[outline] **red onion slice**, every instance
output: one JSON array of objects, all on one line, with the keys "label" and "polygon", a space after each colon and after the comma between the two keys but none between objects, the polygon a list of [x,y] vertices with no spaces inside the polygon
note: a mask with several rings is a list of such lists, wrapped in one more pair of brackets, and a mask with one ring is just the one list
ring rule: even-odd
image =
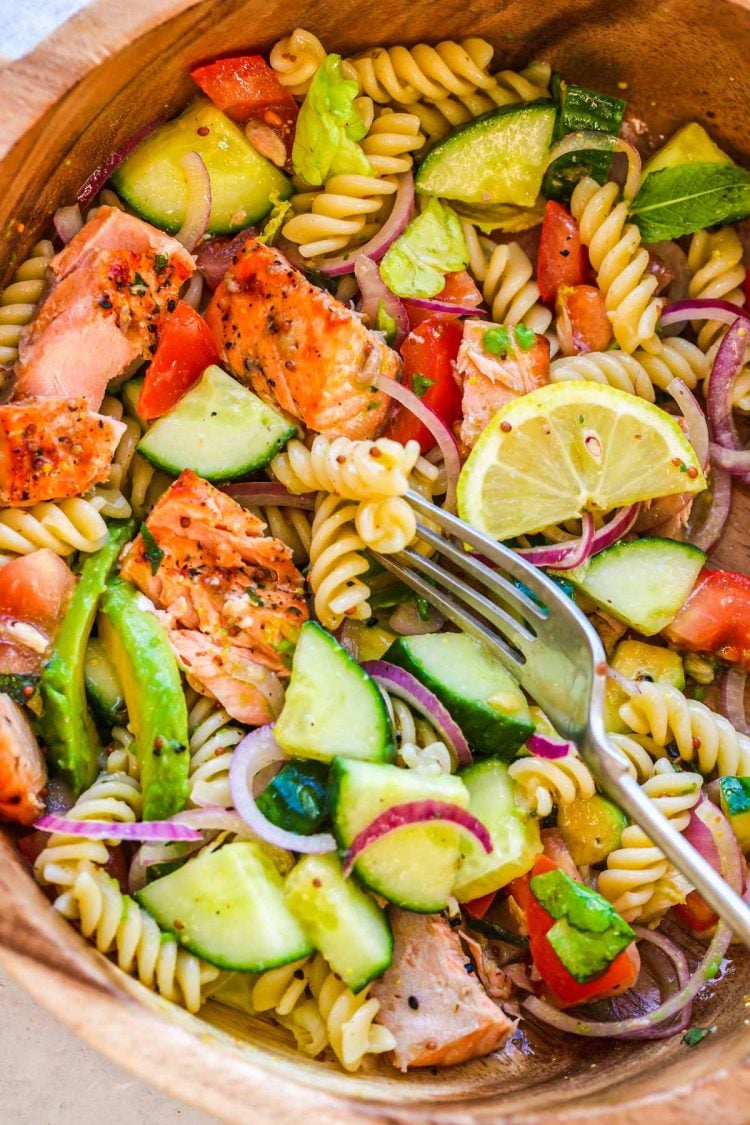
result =
[{"label": "red onion slice", "polygon": [[[584,535],[580,538],[572,541],[518,550],[518,554],[538,566],[547,566],[562,570],[572,569],[581,564],[575,560],[578,554],[583,552],[588,531],[584,529]],[[592,539],[587,551],[581,562],[611,546],[631,530],[639,514],[641,504],[637,503],[617,511],[614,517],[605,525],[597,531],[593,532],[593,520],[590,515]],[[553,557],[558,561],[547,561]],[[584,513],[585,520],[589,513]]]},{"label": "red onion slice", "polygon": [[104,840],[177,841],[196,841],[201,839],[200,833],[187,825],[177,824],[172,820],[119,823],[115,822],[76,820],[48,813],[33,824],[36,829],[43,831]]},{"label": "red onion slice", "polygon": [[187,200],[184,220],[175,237],[188,251],[192,251],[205,232],[209,222],[212,202],[211,185],[207,168],[201,156],[195,150],[182,155],[180,162],[186,177],[187,189]]},{"label": "red onion slice", "polygon": [[400,299],[392,293],[383,280],[377,262],[360,251],[354,261],[354,272],[362,297],[362,313],[369,319],[371,329],[375,327],[377,319],[379,306],[381,302],[385,313],[393,319],[396,325],[396,336],[391,346],[398,348],[410,331],[409,320],[404,305]]},{"label": "red onion slice", "polygon": [[682,412],[688,431],[688,437],[694,449],[700,464],[705,469],[708,461],[709,443],[708,426],[705,415],[698,401],[686,384],[681,379],[674,377],[667,386],[666,390],[674,399]]},{"label": "red onion slice", "polygon": [[750,473],[750,449],[730,449],[712,442],[710,446],[710,457],[713,464],[723,469],[731,475],[736,476],[742,476]]},{"label": "red onion slice", "polygon": [[469,745],[461,729],[440,700],[411,673],[389,662],[382,660],[371,660],[363,663],[362,668],[369,675],[384,689],[402,699],[426,718],[434,727],[453,753],[458,765],[469,765],[473,760]]},{"label": "red onion slice", "polygon": [[577,749],[573,743],[565,741],[562,742],[536,732],[528,738],[525,745],[535,756],[549,760],[553,760],[565,757]]},{"label": "red onion slice", "polygon": [[399,604],[390,616],[388,624],[391,630],[403,636],[416,636],[432,634],[440,632],[445,624],[445,619],[442,614],[430,605],[426,616],[422,616],[414,600]]},{"label": "red onion slice", "polygon": [[198,312],[203,294],[204,279],[201,273],[197,269],[190,279],[180,299],[196,311]]},{"label": "red onion slice", "polygon": [[457,442],[452,432],[439,416],[421,401],[417,395],[394,379],[378,374],[371,381],[384,393],[398,402],[418,418],[427,428],[435,439],[444,460],[447,484],[446,494],[443,503],[444,510],[455,513],[456,501],[456,489],[461,466]]},{"label": "red onion slice", "polygon": [[745,703],[745,694],[747,679],[747,673],[737,668],[730,668],[723,676],[720,687],[720,711],[736,729],[744,735],[750,736],[750,726],[747,719]]},{"label": "red onion slice", "polygon": [[433,821],[449,822],[472,836],[483,848],[487,854],[492,854],[493,846],[489,831],[478,819],[466,810],[452,803],[426,799],[395,805],[383,812],[355,837],[345,854],[343,861],[343,873],[345,877],[350,874],[355,863],[364,850],[385,836],[399,829]]},{"label": "red onion slice", "polygon": [[417,308],[440,314],[452,315],[457,317],[468,316],[479,319],[488,317],[489,313],[485,310],[475,306],[465,305],[443,301],[438,298],[431,299],[413,298],[407,298],[402,303],[408,308]]},{"label": "red onion slice", "polygon": [[[750,320],[744,317],[737,317],[722,340],[715,357],[708,384],[707,407],[712,439],[719,445],[732,450],[738,450],[742,447],[732,416],[732,394],[734,383],[742,368],[747,347],[750,342]],[[743,479],[744,483],[750,483],[750,474],[747,479]]]},{"label": "red onion slice", "polygon": [[126,158],[152,131],[166,120],[166,115],[160,115],[145,124],[102,162],[86,180],[77,193],[76,199],[80,208],[85,209],[96,196],[107,181]]},{"label": "red onion slice", "polygon": [[691,531],[690,540],[692,544],[705,552],[709,551],[719,539],[730,514],[732,499],[732,476],[720,468],[714,466],[711,473],[712,487],[712,496],[709,511],[702,525],[696,531]]},{"label": "red onion slice", "polygon": [[641,175],[641,157],[634,145],[620,137],[594,130],[576,130],[561,138],[549,151],[545,170],[561,156],[577,152],[591,150],[615,152],[624,152],[628,161],[628,173],[623,189],[623,196],[626,201],[632,200],[637,193]]},{"label": "red onion slice", "polygon": [[243,482],[223,486],[221,490],[239,502],[245,502],[251,505],[260,506],[268,505],[282,507],[292,507],[308,510],[314,510],[315,498],[314,494],[294,494],[288,491],[284,485],[274,482],[258,481],[260,482]]},{"label": "red onion slice", "polygon": [[221,282],[232,264],[234,259],[250,237],[254,237],[256,233],[256,227],[247,227],[231,238],[223,237],[212,238],[204,242],[197,251],[196,258],[197,267],[210,289],[215,290]]},{"label": "red onion slice", "polygon": [[595,525],[593,517],[589,512],[584,512],[582,518],[582,533],[580,538],[557,544],[541,546],[531,548],[519,549],[517,553],[535,565],[553,567],[563,570],[574,569],[583,563],[591,555],[595,538]]},{"label": "red onion slice", "polygon": [[83,219],[78,204],[59,208],[54,214],[53,223],[55,230],[63,245],[67,245],[83,227]]},{"label": "red onion slice", "polygon": [[750,319],[742,309],[730,302],[718,299],[695,298],[671,303],[662,313],[659,323],[659,327],[666,327],[692,320],[715,320],[731,325],[738,319],[746,320],[750,327]]},{"label": "red onion slice", "polygon": [[253,780],[260,770],[276,762],[286,760],[286,755],[274,738],[272,725],[266,725],[251,732],[236,746],[233,752],[229,776],[230,791],[237,813],[259,838],[272,845],[299,853],[316,854],[336,851],[336,842],[330,833],[316,833],[308,836],[287,831],[274,824],[265,817],[257,806],[252,790]]}]

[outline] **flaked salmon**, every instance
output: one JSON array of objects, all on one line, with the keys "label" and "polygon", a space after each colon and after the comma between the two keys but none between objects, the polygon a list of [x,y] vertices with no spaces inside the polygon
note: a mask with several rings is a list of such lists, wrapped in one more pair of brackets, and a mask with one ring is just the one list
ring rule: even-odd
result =
[{"label": "flaked salmon", "polygon": [[95,413],[88,409],[86,399],[40,397],[0,405],[0,505],[28,507],[41,501],[61,499],[82,494],[95,484],[107,479],[114,451],[126,426],[113,418]]},{"label": "flaked salmon", "polygon": [[235,719],[254,724],[270,721],[278,714],[283,697],[282,681],[287,678],[299,631],[308,615],[302,576],[293,564],[289,548],[275,538],[264,535],[264,523],[212,485],[187,469],[155,505],[146,523],[146,534],[141,533],[128,549],[121,568],[123,576],[139,587],[156,605],[177,654],[194,686],[205,694],[215,695]]},{"label": "flaked salmon", "polygon": [[161,328],[176,305],[180,288],[194,270],[193,259],[178,242],[147,224],[115,208],[104,207],[50,263],[52,285],[19,345],[15,393],[17,398],[44,395],[86,397],[93,409],[99,408],[108,382],[135,361],[155,353]]},{"label": "flaked salmon", "polygon": [[205,315],[218,343],[226,366],[267,403],[279,406],[310,429],[331,436],[365,439],[376,435],[384,421],[391,400],[371,384],[376,374],[395,377],[401,364],[396,353],[365,327],[357,315],[329,294],[307,281],[279,252],[250,238],[235,256]]},{"label": "flaked salmon", "polygon": [[422,915],[391,908],[389,913],[394,939],[393,962],[383,976],[372,985],[372,993],[380,1002],[378,1021],[391,1031],[397,1043],[392,1056],[394,1065],[404,1071],[412,1067],[448,1066],[486,1055],[500,1048],[515,1028],[515,1023],[486,993],[461,947],[460,940],[444,918],[438,915]]}]

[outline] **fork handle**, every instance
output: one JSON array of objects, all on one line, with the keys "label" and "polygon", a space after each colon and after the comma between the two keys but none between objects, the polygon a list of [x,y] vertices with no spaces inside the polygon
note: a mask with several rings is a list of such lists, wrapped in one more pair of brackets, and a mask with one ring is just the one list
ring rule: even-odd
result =
[{"label": "fork handle", "polygon": [[591,739],[596,748],[592,747],[589,764],[593,766],[599,783],[609,797],[615,801],[632,820],[640,826],[671,862],[693,885],[705,900],[750,950],[750,906],[717,873],[711,865],[673,826],[657,809],[629,772],[618,750],[608,741],[592,734]]}]

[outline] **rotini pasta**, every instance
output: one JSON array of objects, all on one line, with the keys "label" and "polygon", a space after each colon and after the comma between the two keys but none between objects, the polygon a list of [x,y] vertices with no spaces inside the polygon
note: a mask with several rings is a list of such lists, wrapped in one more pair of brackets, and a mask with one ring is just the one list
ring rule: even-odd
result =
[{"label": "rotini pasta", "polygon": [[305,993],[308,981],[305,968],[309,963],[309,958],[304,958],[262,973],[255,982],[252,989],[251,1000],[253,1010],[257,1012],[273,1011],[279,1016],[288,1016],[296,1006]]},{"label": "rotini pasta", "polygon": [[652,754],[634,738],[624,734],[609,733],[608,738],[621,752],[627,761],[632,776],[637,780],[643,782],[653,775],[655,768],[655,762]]},{"label": "rotini pasta", "polygon": [[619,351],[593,352],[555,359],[550,366],[550,382],[585,379],[606,384],[639,396],[651,402],[655,401],[655,389],[665,390],[671,380],[677,376],[692,390],[707,377],[710,367],[709,359],[698,346],[684,339],[673,337],[664,340],[661,352],[654,356],[641,348],[632,355]]},{"label": "rotini pasta", "polygon": [[581,797],[591,797],[597,789],[591,772],[576,752],[571,752],[564,757],[553,760],[532,756],[520,758],[509,767],[509,775],[518,787],[518,801],[540,818],[548,816],[556,805],[569,803]]},{"label": "rotini pasta", "polygon": [[106,772],[110,774],[124,773],[137,781],[140,777],[140,763],[132,748],[134,737],[126,727],[116,726],[111,729],[111,742],[106,761]]},{"label": "rotini pasta", "polygon": [[666,684],[643,681],[638,684],[639,690],[619,710],[620,716],[636,734],[650,737],[661,756],[666,754],[666,747],[673,742],[681,759],[689,763],[695,762],[701,773],[707,776],[716,771],[721,775],[733,775],[746,776],[750,770],[750,738],[736,731],[729,721],[697,700],[688,700],[680,690]]},{"label": "rotini pasta", "polygon": [[319,39],[314,34],[297,27],[290,35],[278,41],[271,50],[269,58],[271,66],[281,84],[289,89],[291,93],[300,98],[306,94],[311,80],[326,55],[326,51]]},{"label": "rotini pasta", "polygon": [[315,613],[326,628],[336,629],[346,616],[356,620],[367,620],[371,615],[368,586],[358,577],[368,571],[369,566],[362,554],[365,545],[354,527],[358,509],[356,503],[346,503],[336,496],[319,497],[313,523],[310,556],[309,582],[314,595]]},{"label": "rotini pasta", "polygon": [[396,193],[397,185],[394,180],[381,178],[375,175],[341,174],[329,178],[322,191],[303,191],[294,196],[292,202],[296,214],[285,223],[282,234],[291,242],[299,246],[300,254],[307,259],[338,252],[355,243],[371,237],[377,227],[368,226],[380,212],[385,198]]},{"label": "rotini pasta", "polygon": [[451,753],[445,743],[440,739],[432,725],[421,716],[414,713],[406,702],[395,696],[383,692],[393,728],[399,760],[407,768],[414,769],[431,776],[450,773],[452,769]]},{"label": "rotini pasta", "polygon": [[[619,848],[611,853],[607,860],[607,869],[599,875],[598,889],[627,921],[654,917],[647,909],[663,878],[668,875],[670,865],[662,853],[639,826],[631,825],[623,831]],[[701,796],[702,779],[700,774],[678,771],[665,759],[657,763],[653,775],[643,783],[642,789],[654,802],[658,810],[669,819],[678,831],[683,831],[687,826],[692,808],[697,804]]]},{"label": "rotini pasta", "polygon": [[213,700],[189,689],[188,696],[188,720],[190,767],[189,778],[190,790],[189,803],[196,805],[207,805],[228,808],[232,805],[229,783],[229,770],[232,758],[232,750],[243,737],[243,729],[232,723],[226,711]]},{"label": "rotini pasta", "polygon": [[105,501],[101,498],[95,497],[90,500],[79,497],[40,503],[30,508],[14,508],[0,509],[0,551],[21,555],[26,555],[40,548],[48,548],[58,555],[65,557],[76,551],[90,553],[99,549],[107,538],[107,526],[101,514]]},{"label": "rotini pasta", "polygon": [[314,438],[310,450],[299,440],[290,440],[284,453],[278,454],[271,463],[271,468],[277,479],[291,491],[298,494],[310,491],[325,491],[350,500],[367,500],[405,495],[409,486],[409,476],[419,459],[419,444],[410,440],[406,445],[384,438],[373,441],[357,441],[342,437],[332,439],[320,434]]},{"label": "rotini pasta", "polygon": [[18,357],[18,347],[22,331],[32,320],[45,288],[47,269],[54,254],[54,249],[50,240],[42,240],[33,247],[29,256],[17,269],[11,281],[0,294],[0,369],[12,367]]},{"label": "rotini pasta", "polygon": [[576,186],[571,197],[571,211],[580,224],[581,241],[588,247],[590,259],[597,275],[597,282],[604,295],[615,338],[624,352],[631,355],[639,346],[652,354],[661,351],[661,342],[656,334],[656,327],[664,301],[654,296],[659,281],[649,271],[649,253],[641,244],[640,233],[635,225],[627,222],[628,204],[618,200],[619,188],[612,181],[601,187],[590,177],[583,177]]},{"label": "rotini pasta", "polygon": [[312,535],[312,516],[310,512],[301,508],[267,505],[262,507],[250,506],[249,510],[257,517],[263,520],[267,525],[269,534],[283,542],[291,549],[294,563],[298,567],[306,565],[309,560]]},{"label": "rotini pasta", "polygon": [[469,255],[469,269],[476,281],[481,284],[485,303],[494,322],[512,326],[520,323],[540,334],[547,334],[552,318],[552,312],[540,302],[539,287],[533,279],[534,267],[519,244],[514,242],[499,245],[479,235],[473,224],[464,219],[461,223]]},{"label": "rotini pasta", "polygon": [[396,103],[406,105],[425,100],[435,102],[454,96],[467,97],[479,89],[491,90],[496,84],[495,79],[487,72],[495,50],[487,41],[472,37],[461,42],[445,41],[434,47],[423,44],[408,48],[401,46],[377,48],[347,60],[347,71],[356,76],[364,93],[380,104]]},{"label": "rotini pasta", "polygon": [[410,171],[413,163],[413,154],[424,146],[425,138],[420,131],[419,117],[414,114],[383,109],[374,118],[368,132],[361,145],[376,175],[381,177],[397,175]]},{"label": "rotini pasta", "polygon": [[[691,298],[724,300],[739,306],[744,306],[745,301],[742,287],[745,279],[742,244],[738,235],[731,227],[723,227],[715,231],[701,230],[692,235],[688,252],[688,266],[692,276],[687,291]],[[707,350],[726,329],[720,321],[702,321],[695,324],[700,348]]]},{"label": "rotini pasta", "polygon": [[412,541],[416,533],[416,517],[408,501],[401,497],[386,497],[388,498],[360,502],[355,520],[356,528],[366,547],[384,554],[396,553],[405,549]]},{"label": "rotini pasta", "polygon": [[355,996],[331,970],[319,953],[314,959],[309,969],[309,987],[326,1026],[329,1043],[341,1065],[348,1071],[357,1071],[367,1055],[378,1054],[392,1050],[395,1045],[395,1039],[389,1030],[375,1022],[380,1008],[379,1000],[369,996],[367,988]]},{"label": "rotini pasta", "polygon": [[101,954],[114,954],[119,968],[130,975],[134,975],[147,987],[194,1013],[200,1009],[203,999],[203,989],[219,977],[219,970],[180,948],[174,938],[163,933],[155,921],[127,895],[123,895],[115,880],[86,859],[80,866],[71,885],[55,901],[55,908],[67,919],[77,922],[83,935],[93,941]]}]

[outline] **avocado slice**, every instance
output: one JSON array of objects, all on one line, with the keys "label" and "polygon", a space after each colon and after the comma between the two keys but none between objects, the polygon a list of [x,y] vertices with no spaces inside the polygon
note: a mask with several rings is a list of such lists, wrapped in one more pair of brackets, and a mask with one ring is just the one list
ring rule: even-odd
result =
[{"label": "avocado slice", "polygon": [[56,772],[68,781],[75,797],[92,784],[98,774],[98,757],[101,751],[100,741],[87,707],[84,668],[87,645],[101,596],[105,592],[108,577],[123,545],[131,539],[135,531],[134,522],[128,521],[110,525],[109,536],[103,547],[87,559],[40,681],[42,708],[40,733],[48,748],[50,763]]},{"label": "avocado slice", "polygon": [[581,866],[600,863],[620,845],[620,838],[628,822],[623,812],[612,802],[603,796],[596,794],[588,798],[578,798],[572,802],[561,804],[558,810],[558,827],[576,865]]},{"label": "avocado slice", "polygon": [[[679,654],[665,647],[629,639],[619,643],[610,662],[611,667],[629,679],[635,681],[647,680],[657,683],[663,683],[684,690],[685,680],[683,661]],[[605,699],[605,728],[612,733],[626,733],[630,728],[619,718],[619,709],[627,700],[626,692],[613,680],[608,678]]]},{"label": "avocado slice", "polygon": [[722,810],[729,820],[743,853],[750,850],[750,777],[725,776],[719,779],[720,802]]},{"label": "avocado slice", "polygon": [[731,158],[719,148],[702,126],[696,122],[690,122],[676,131],[646,162],[643,168],[642,180],[652,173],[666,169],[693,163],[732,163]]},{"label": "avocado slice", "polygon": [[187,799],[189,767],[187,709],[178,667],[166,633],[156,616],[141,606],[139,591],[128,582],[115,577],[109,584],[102,600],[102,611],[98,620],[98,635],[122,686],[136,753],[140,762],[144,820],[166,819],[182,809]]}]

